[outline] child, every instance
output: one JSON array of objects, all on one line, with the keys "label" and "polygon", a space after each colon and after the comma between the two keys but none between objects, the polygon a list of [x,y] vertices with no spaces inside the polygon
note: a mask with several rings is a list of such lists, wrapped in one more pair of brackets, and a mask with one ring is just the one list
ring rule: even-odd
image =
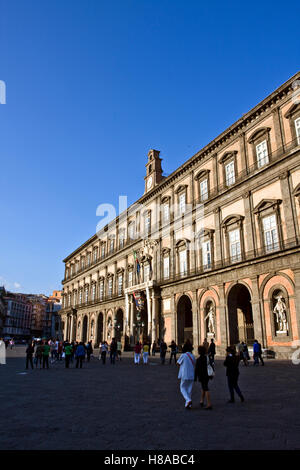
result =
[{"label": "child", "polygon": [[191,352],[193,348],[190,343],[186,343],[186,344],[183,350],[183,354],[179,358],[177,362],[180,367],[178,378],[181,379],[180,388],[182,394],[185,400],[185,408],[190,409],[192,405],[192,391],[194,379],[195,356]]}]

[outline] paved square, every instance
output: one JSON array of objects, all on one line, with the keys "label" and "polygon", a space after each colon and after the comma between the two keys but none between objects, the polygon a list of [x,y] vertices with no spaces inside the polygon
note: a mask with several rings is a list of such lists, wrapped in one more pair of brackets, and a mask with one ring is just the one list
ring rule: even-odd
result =
[{"label": "paved square", "polygon": [[193,394],[193,410],[184,410],[184,402],[179,390],[178,369],[172,364],[160,365],[158,356],[150,358],[150,364],[135,366],[131,354],[126,353],[122,361],[113,366],[109,362],[104,366],[96,358],[82,369],[65,369],[63,363],[54,364],[49,370],[30,370],[24,376],[25,368],[24,348],[20,346],[12,351],[8,350],[7,366],[0,366],[0,400],[1,430],[0,449],[61,449],[144,450],[181,449],[187,450],[202,449],[300,449],[300,368],[287,361],[266,360],[266,367],[240,367],[240,386],[247,401],[242,405],[238,400],[232,405],[226,403],[229,397],[226,383],[225,370],[222,361],[217,361],[216,376],[210,383],[213,411],[206,411],[199,408],[200,384],[195,384]]}]

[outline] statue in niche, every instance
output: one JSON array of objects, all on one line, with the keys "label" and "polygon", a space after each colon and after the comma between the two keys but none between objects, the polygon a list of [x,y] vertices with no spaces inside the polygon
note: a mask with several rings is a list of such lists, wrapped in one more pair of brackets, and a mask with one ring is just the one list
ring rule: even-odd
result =
[{"label": "statue in niche", "polygon": [[207,314],[204,319],[205,321],[208,320],[207,329],[208,329],[207,332],[213,334],[215,334],[215,314],[213,304],[211,303],[208,311]]},{"label": "statue in niche", "polygon": [[278,331],[283,332],[287,332],[287,323],[286,306],[284,301],[284,297],[281,295],[277,295],[275,298],[277,301],[273,311],[276,317],[276,322],[278,327]]}]

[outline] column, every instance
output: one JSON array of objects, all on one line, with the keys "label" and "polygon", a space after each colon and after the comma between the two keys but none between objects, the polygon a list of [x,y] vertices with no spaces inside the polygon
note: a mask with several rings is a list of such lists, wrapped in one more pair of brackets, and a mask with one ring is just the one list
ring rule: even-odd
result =
[{"label": "column", "polygon": [[254,333],[255,339],[257,339],[259,343],[261,343],[264,348],[266,345],[266,338],[264,334],[264,323],[262,315],[263,303],[259,297],[259,293],[258,276],[254,276],[256,277],[251,278],[252,284],[252,291],[253,295],[251,303],[252,305],[252,312],[254,328]]},{"label": "column", "polygon": [[240,143],[241,159],[243,175],[248,173],[248,167],[247,156],[246,151],[247,153],[247,148],[245,140],[245,133],[243,132],[240,136]]},{"label": "column", "polygon": [[129,308],[128,293],[125,293],[125,326],[124,331],[126,335],[128,335],[129,327]]},{"label": "column", "polygon": [[220,327],[221,336],[220,340],[221,344],[220,349],[218,353],[224,354],[227,346],[228,346],[230,341],[229,334],[229,327],[227,309],[225,297],[225,285],[222,283],[218,285],[219,289],[220,305],[219,305]]},{"label": "column", "polygon": [[248,190],[247,192],[243,194],[244,207],[245,211],[245,212],[244,235],[247,241],[247,252],[251,252],[251,256],[254,255],[254,237],[253,230],[252,217],[250,203],[250,193]]},{"label": "column", "polygon": [[276,153],[282,152],[282,150],[284,146],[283,135],[281,127],[279,112],[279,108],[278,107],[272,110],[272,111],[274,127],[276,144],[278,149],[278,152]]},{"label": "column", "polygon": [[152,307],[152,312],[151,316],[152,320],[151,342],[152,344],[157,341],[156,337],[156,333],[157,315],[157,300],[155,296],[154,289],[152,291],[152,303],[151,301]]},{"label": "column", "polygon": [[175,245],[174,234],[174,230],[171,230],[170,245],[171,243],[170,250],[171,248],[170,255],[170,277],[173,279],[176,273],[176,258]]},{"label": "column", "polygon": [[70,338],[69,338],[71,342],[73,339],[73,327],[74,319],[73,321],[73,316],[71,313],[70,318]]},{"label": "column", "polygon": [[293,215],[292,198],[289,183],[289,176],[288,171],[284,171],[283,173],[279,175],[281,190],[283,202],[282,201],[283,207],[283,212],[285,221],[287,237],[288,241],[293,242],[296,238],[296,222]]},{"label": "column", "polygon": [[220,223],[220,208],[218,207],[214,209],[214,216],[215,236],[215,253],[214,262],[217,264],[221,264],[222,260],[222,235]]},{"label": "column", "polygon": [[146,292],[147,306],[148,320],[148,324],[147,335],[150,336],[151,332],[151,305],[150,296],[149,287],[146,287]]},{"label": "column", "polygon": [[192,311],[193,325],[193,341],[194,349],[196,352],[199,345],[200,345],[199,328],[199,320],[198,309],[197,296],[197,292],[193,291]]}]

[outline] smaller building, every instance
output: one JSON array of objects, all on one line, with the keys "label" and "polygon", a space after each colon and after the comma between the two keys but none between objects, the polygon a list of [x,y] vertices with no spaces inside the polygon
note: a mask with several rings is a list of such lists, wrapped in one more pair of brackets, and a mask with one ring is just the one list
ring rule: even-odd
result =
[{"label": "smaller building", "polygon": [[6,314],[6,307],[4,299],[4,297],[6,294],[5,288],[4,287],[0,287],[0,337],[3,335],[3,331]]},{"label": "smaller building", "polygon": [[32,318],[33,306],[29,299],[27,295],[18,293],[5,292],[3,298],[6,308],[6,314],[4,320],[4,325],[2,333],[5,338],[5,336],[22,339],[29,339],[31,336],[31,326]]}]

